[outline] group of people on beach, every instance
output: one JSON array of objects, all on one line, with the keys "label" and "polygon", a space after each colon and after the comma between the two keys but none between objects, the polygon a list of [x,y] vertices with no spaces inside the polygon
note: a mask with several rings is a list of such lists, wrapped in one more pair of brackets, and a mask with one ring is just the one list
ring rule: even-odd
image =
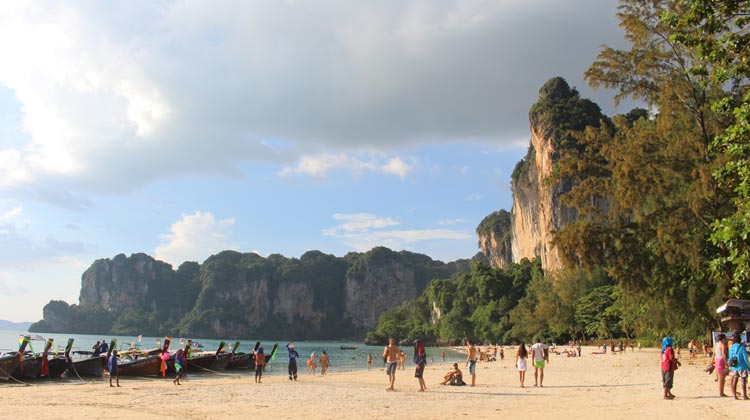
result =
[{"label": "group of people on beach", "polygon": [[[549,347],[538,339],[536,343],[527,350],[525,344],[521,343],[516,353],[515,364],[519,372],[520,385],[524,388],[525,374],[527,367],[527,360],[530,356],[534,370],[535,386],[543,387],[544,369],[549,361]],[[399,365],[401,356],[403,352],[396,344],[394,338],[390,338],[389,343],[384,349],[382,354],[386,367],[386,372],[389,378],[389,385],[386,389],[390,391],[394,389],[396,371]],[[414,340],[414,352],[415,376],[418,380],[420,393],[427,390],[424,378],[424,370],[426,363],[426,354],[423,343],[419,340]],[[468,386],[476,386],[476,365],[481,353],[479,349],[472,340],[468,340],[465,351],[467,356],[466,361],[468,372],[471,378]],[[462,372],[457,363],[453,363],[452,368],[444,375],[440,385],[467,385],[464,381]],[[368,357],[368,370],[370,367],[370,361]],[[441,356],[445,361],[445,352]]]}]

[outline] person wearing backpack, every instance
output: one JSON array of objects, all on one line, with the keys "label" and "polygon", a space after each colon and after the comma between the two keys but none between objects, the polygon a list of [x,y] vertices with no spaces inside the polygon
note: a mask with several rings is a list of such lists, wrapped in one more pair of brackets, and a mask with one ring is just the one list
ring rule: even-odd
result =
[{"label": "person wearing backpack", "polygon": [[744,400],[748,399],[746,390],[748,373],[750,372],[750,362],[745,347],[741,341],[741,337],[739,331],[734,331],[732,338],[732,345],[730,346],[728,355],[731,375],[731,385],[733,393],[735,399],[739,399],[737,393],[737,384],[739,378],[742,384],[742,396]]}]

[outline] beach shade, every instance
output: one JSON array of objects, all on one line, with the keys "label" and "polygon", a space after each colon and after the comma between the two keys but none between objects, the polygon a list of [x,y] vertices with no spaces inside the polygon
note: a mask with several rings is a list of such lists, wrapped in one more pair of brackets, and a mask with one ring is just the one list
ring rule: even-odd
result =
[{"label": "beach shade", "polygon": [[721,322],[726,325],[725,330],[732,331],[744,331],[746,325],[750,319],[750,300],[738,299],[730,299],[716,309],[716,313],[723,315]]}]

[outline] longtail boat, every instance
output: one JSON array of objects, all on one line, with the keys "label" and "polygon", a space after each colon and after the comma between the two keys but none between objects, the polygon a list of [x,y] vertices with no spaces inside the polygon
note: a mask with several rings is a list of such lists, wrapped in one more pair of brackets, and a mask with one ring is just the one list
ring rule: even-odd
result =
[{"label": "longtail boat", "polygon": [[236,369],[248,369],[254,366],[253,360],[253,356],[251,353],[247,353],[239,352],[240,343],[241,342],[237,341],[234,346],[231,353],[231,357],[225,369],[229,370]]},{"label": "longtail boat", "polygon": [[79,376],[85,376],[102,377],[106,366],[107,357],[110,355],[116,344],[116,340],[112,340],[110,344],[108,352],[106,355],[102,354],[94,355],[94,353],[89,351],[75,351],[72,353],[84,356],[89,356],[77,360],[73,360],[68,371]]},{"label": "longtail boat", "polygon": [[[47,370],[47,354],[54,340],[50,339],[46,340],[44,352],[40,354],[33,352],[33,346],[31,352],[24,354],[20,364],[13,375],[15,378],[36,379],[40,377],[43,369]],[[29,347],[31,347],[31,340],[45,340],[42,336],[29,337]]]},{"label": "longtail boat", "polygon": [[46,376],[49,378],[59,378],[68,368],[71,362],[70,353],[74,342],[74,338],[69,338],[63,355],[52,355],[51,358],[48,350],[47,353],[47,368],[46,375],[44,367],[42,370],[42,376]]},{"label": "longtail boat", "polygon": [[25,336],[22,340],[18,351],[4,356],[0,357],[0,380],[6,381],[11,379],[14,373],[19,367],[30,338],[29,336]]},{"label": "longtail boat", "polygon": [[192,353],[190,358],[187,359],[188,366],[191,368],[197,368],[200,370],[224,370],[232,358],[232,354],[224,352],[224,348],[226,344],[223,340],[216,351],[217,352],[208,352]]},{"label": "longtail boat", "polygon": [[[161,374],[161,359],[159,354],[150,354],[140,355],[136,354],[133,358],[123,360],[118,363],[119,374],[125,376],[157,376]],[[164,343],[164,348],[160,351],[168,351],[171,340],[167,338]]]}]

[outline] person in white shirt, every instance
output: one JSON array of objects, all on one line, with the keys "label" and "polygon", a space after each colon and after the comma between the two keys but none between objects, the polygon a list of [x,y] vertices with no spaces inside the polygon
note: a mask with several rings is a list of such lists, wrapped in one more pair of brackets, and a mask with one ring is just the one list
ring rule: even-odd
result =
[{"label": "person in white shirt", "polygon": [[544,370],[546,362],[549,362],[549,355],[548,346],[540,342],[542,340],[538,338],[536,343],[531,346],[532,361],[534,366],[535,386],[543,387]]}]

